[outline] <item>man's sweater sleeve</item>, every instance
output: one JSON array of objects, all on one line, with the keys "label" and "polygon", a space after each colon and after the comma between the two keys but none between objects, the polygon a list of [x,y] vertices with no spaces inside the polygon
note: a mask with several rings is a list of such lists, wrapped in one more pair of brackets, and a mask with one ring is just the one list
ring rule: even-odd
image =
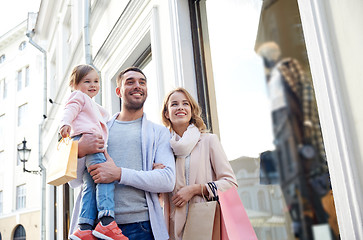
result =
[{"label": "man's sweater sleeve", "polygon": [[147,171],[139,171],[131,169],[126,168],[122,168],[122,172],[121,179],[119,183],[131,186],[145,191],[157,193],[166,192],[170,192],[174,189],[175,181],[175,162],[173,153],[169,143],[170,137],[169,131],[164,127],[160,132],[159,139],[156,145],[155,157],[153,162],[157,163],[161,163],[166,167],[163,169],[159,169]]}]

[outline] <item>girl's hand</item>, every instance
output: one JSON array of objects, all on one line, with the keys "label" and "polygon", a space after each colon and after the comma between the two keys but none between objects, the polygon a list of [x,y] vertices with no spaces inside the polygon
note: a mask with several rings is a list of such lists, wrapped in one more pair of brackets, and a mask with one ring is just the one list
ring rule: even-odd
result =
[{"label": "girl's hand", "polygon": [[70,136],[71,127],[69,125],[65,125],[63,126],[62,126],[60,130],[60,135],[61,133],[62,138],[68,138],[66,137]]},{"label": "girl's hand", "polygon": [[193,184],[195,185],[185,186],[178,190],[178,192],[172,197],[172,201],[175,206],[178,207],[183,207],[194,195],[198,194],[201,190],[200,185],[198,184]]}]

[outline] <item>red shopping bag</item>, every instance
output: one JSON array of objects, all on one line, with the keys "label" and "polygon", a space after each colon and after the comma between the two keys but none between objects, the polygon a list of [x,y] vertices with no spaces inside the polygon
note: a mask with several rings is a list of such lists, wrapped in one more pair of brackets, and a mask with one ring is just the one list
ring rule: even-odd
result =
[{"label": "red shopping bag", "polygon": [[218,191],[219,200],[220,204],[221,218],[221,240],[258,240],[256,235],[241,201],[237,191],[235,187],[233,187],[228,190],[224,192]]}]

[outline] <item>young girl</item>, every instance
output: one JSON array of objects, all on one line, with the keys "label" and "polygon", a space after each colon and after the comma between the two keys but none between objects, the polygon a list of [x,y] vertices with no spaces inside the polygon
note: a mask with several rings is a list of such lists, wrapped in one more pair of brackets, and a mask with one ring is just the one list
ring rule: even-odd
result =
[{"label": "young girl", "polygon": [[[170,143],[176,158],[176,184],[173,192],[169,194],[164,206],[166,219],[169,230],[170,239],[182,239],[187,213],[187,205],[192,203],[204,201],[202,197],[202,192],[207,198],[211,198],[213,195],[207,184],[209,182],[214,182],[219,190],[224,191],[232,187],[237,187],[236,179],[231,166],[225,154],[217,136],[214,134],[206,133],[206,127],[201,117],[201,111],[199,106],[189,93],[183,88],[177,88],[168,94],[164,101],[162,115],[163,124],[170,129],[172,136]],[[160,168],[161,166],[154,166]]]},{"label": "young girl", "polygon": [[[69,84],[74,90],[68,100],[65,106],[64,113],[61,123],[60,133],[63,138],[70,136],[77,141],[83,134],[101,134],[105,142],[107,142],[108,134],[108,130],[106,125],[109,115],[106,110],[91,99],[98,94],[100,88],[99,77],[94,68],[88,65],[78,65],[72,71]],[[69,238],[73,240],[87,239],[91,240],[99,238],[102,239],[108,239],[127,240],[128,238],[124,236],[114,220],[114,183],[104,184],[95,184],[86,168],[83,174],[83,188],[79,221],[79,228]],[[97,153],[95,154],[87,155],[85,160],[87,168],[91,165],[107,161],[103,153]],[[92,233],[92,230],[97,216],[100,221]]]}]

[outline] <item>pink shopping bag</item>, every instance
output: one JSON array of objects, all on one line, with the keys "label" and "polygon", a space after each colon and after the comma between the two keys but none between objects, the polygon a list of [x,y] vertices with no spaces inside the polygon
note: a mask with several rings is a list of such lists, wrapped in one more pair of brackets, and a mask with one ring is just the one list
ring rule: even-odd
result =
[{"label": "pink shopping bag", "polygon": [[258,240],[256,235],[241,201],[237,191],[235,187],[233,187],[228,190],[224,192],[218,190],[218,194],[220,203],[221,217],[221,240]]}]

